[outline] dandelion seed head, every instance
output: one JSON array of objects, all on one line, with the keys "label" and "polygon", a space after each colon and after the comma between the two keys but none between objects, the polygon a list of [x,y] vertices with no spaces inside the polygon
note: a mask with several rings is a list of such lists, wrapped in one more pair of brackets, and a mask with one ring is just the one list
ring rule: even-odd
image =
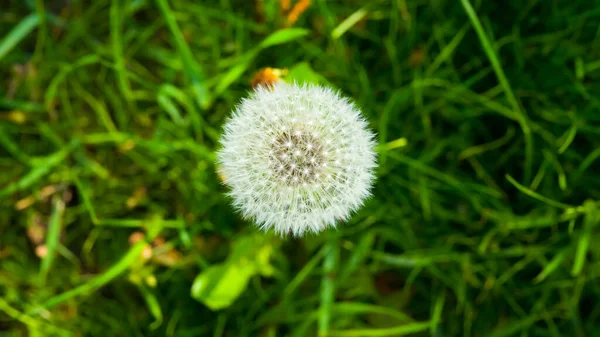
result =
[{"label": "dandelion seed head", "polygon": [[374,177],[376,161],[374,136],[356,106],[332,90],[321,86],[279,83],[271,87],[259,87],[239,105],[225,125],[218,157],[221,172],[227,177],[225,183],[229,186],[234,205],[244,217],[253,221],[263,230],[271,229],[282,235],[289,233],[301,235],[307,232],[319,232],[329,227],[336,227],[336,222],[345,220],[363,204],[365,198],[369,196]]}]

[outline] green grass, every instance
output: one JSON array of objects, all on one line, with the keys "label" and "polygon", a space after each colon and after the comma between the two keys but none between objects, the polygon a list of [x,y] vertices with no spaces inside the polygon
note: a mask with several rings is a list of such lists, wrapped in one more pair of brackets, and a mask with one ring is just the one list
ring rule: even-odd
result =
[{"label": "green grass", "polygon": [[[0,6],[0,336],[272,336],[591,337],[600,335],[600,229],[600,10],[593,0],[525,1],[433,0],[315,1],[293,26],[287,26],[278,1],[106,0],[4,0]],[[334,230],[300,239],[263,234],[233,211],[215,169],[215,152],[222,124],[237,102],[248,93],[254,73],[262,67],[289,68],[289,80],[317,82],[336,87],[355,100],[378,135],[379,166],[373,196],[351,220]]]}]

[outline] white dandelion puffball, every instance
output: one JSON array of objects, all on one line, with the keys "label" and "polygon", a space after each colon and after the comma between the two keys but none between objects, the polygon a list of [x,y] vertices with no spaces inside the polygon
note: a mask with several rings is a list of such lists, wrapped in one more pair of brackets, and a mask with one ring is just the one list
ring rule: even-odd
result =
[{"label": "white dandelion puffball", "polygon": [[345,220],[362,205],[365,198],[369,196],[374,177],[376,162],[374,134],[367,129],[367,123],[356,106],[331,89],[322,86],[289,84],[281,82],[271,87],[259,87],[239,105],[225,125],[218,156],[219,170],[229,187],[234,206],[241,211],[243,216],[256,222],[262,230],[272,229],[281,235],[290,233],[296,236],[309,232],[317,233],[330,226],[335,227],[337,221]]}]

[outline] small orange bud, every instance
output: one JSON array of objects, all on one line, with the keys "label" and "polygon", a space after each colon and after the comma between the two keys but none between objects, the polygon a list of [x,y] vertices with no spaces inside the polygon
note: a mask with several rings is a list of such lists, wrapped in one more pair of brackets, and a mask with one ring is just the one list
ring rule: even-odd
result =
[{"label": "small orange bud", "polygon": [[309,0],[301,0],[292,8],[287,17],[287,24],[290,26],[294,24],[298,19],[301,14],[307,10],[311,3],[311,1]]},{"label": "small orange bud", "polygon": [[132,246],[133,245],[141,240],[143,240],[145,236],[145,234],[141,232],[138,231],[131,234],[129,238],[129,242]]},{"label": "small orange bud", "polygon": [[36,256],[37,256],[42,259],[46,257],[48,253],[48,250],[45,244],[43,244],[36,247],[35,252]]},{"label": "small orange bud", "polygon": [[267,67],[263,68],[256,72],[251,82],[251,85],[254,89],[258,86],[271,86],[279,81],[281,77],[287,75],[287,69],[280,69]]}]

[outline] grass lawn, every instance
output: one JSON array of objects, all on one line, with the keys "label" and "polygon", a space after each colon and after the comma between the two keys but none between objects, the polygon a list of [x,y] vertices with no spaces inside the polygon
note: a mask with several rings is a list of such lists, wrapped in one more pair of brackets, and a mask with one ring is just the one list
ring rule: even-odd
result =
[{"label": "grass lawn", "polygon": [[[600,82],[600,2],[585,0],[0,0],[0,336],[148,336],[193,337],[273,336],[600,337]],[[335,229],[298,238],[262,232],[235,210],[215,166],[223,124],[238,103],[266,73],[289,82],[315,83],[335,88],[358,104],[377,138],[378,167],[372,196],[358,212]]]}]

